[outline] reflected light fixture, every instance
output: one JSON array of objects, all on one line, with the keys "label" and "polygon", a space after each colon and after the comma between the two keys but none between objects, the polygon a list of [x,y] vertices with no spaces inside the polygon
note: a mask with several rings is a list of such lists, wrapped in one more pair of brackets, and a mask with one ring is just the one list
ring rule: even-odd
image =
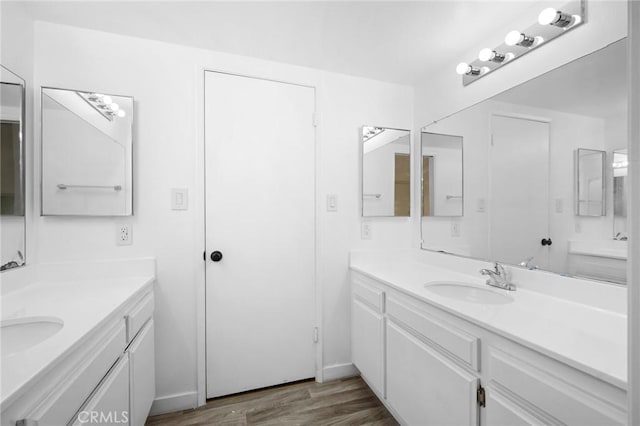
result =
[{"label": "reflected light fixture", "polygon": [[541,25],[550,25],[562,28],[565,28],[576,24],[581,22],[581,17],[578,15],[571,15],[560,11],[553,8],[546,8],[539,14],[538,19],[538,23]]},{"label": "reflected light fixture", "polygon": [[110,96],[97,93],[75,92],[104,117],[110,121],[112,121],[114,117],[123,118],[126,116],[126,112],[120,108],[118,104],[114,102]]}]

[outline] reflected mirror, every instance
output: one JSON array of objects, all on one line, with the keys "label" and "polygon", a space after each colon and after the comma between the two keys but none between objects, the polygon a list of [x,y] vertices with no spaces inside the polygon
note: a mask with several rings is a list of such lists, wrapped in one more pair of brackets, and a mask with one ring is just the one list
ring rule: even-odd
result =
[{"label": "reflected mirror", "polygon": [[[622,153],[614,158],[614,172],[605,154],[627,145],[626,38],[425,127],[421,130],[430,134],[455,135],[464,140],[463,218],[422,217],[422,248],[491,261],[613,282],[625,282],[627,241],[613,241],[612,228],[620,240],[625,235],[624,163]],[[424,162],[422,176],[431,176],[430,162]],[[577,176],[574,163],[579,166],[580,171]],[[449,190],[448,195],[462,195]],[[424,194],[431,200],[433,194]]]},{"label": "reflected mirror", "polygon": [[411,160],[410,154],[411,150],[410,131],[405,130],[373,126],[363,126],[361,135],[362,149],[362,217],[405,217],[410,216],[411,208],[411,180],[410,176]]},{"label": "reflected mirror", "polygon": [[606,153],[603,151],[587,149],[577,149],[575,157],[576,176],[575,181],[575,210],[577,216],[606,216],[605,191],[605,173]]},{"label": "reflected mirror", "polygon": [[132,214],[132,145],[133,97],[51,88],[42,88],[42,215],[124,216]]},{"label": "reflected mirror", "polygon": [[615,240],[622,241],[627,241],[628,238],[626,222],[627,212],[627,186],[628,164],[628,158],[627,149],[613,150],[612,176],[613,174],[613,203],[614,225],[613,235]]},{"label": "reflected mirror", "polygon": [[25,81],[2,66],[0,76],[0,206],[1,249],[0,270],[4,271],[25,265],[25,245],[26,233],[25,210],[25,149],[24,145],[25,91]]},{"label": "reflected mirror", "polygon": [[422,216],[431,216],[450,217],[463,216],[464,201],[463,196],[463,137],[453,135],[422,132],[421,137],[422,191]]}]

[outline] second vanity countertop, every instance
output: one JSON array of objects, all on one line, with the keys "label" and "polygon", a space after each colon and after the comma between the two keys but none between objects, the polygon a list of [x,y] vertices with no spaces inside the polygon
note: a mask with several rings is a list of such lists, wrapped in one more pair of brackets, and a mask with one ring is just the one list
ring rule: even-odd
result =
[{"label": "second vanity countertop", "polygon": [[49,281],[41,279],[2,296],[2,320],[26,317],[55,317],[61,319],[64,323],[60,331],[33,347],[2,357],[1,406],[6,407],[22,394],[69,354],[87,342],[95,331],[121,314],[121,309],[150,290],[155,279],[154,274],[145,274],[138,276],[118,277],[95,279],[77,279]]},{"label": "second vanity countertop", "polygon": [[[392,256],[383,256],[358,252],[352,253],[350,265],[351,269],[386,284],[390,287],[540,352],[620,388],[627,389],[627,316],[623,313],[550,295],[519,286],[516,291],[508,291],[486,286],[484,277],[471,275],[417,260],[406,255],[404,259]],[[505,293],[514,298],[512,302],[504,304],[484,304],[468,302],[438,295],[426,289],[425,284],[435,281],[455,281],[473,284],[498,293]],[[430,256],[445,256],[435,253]]]}]

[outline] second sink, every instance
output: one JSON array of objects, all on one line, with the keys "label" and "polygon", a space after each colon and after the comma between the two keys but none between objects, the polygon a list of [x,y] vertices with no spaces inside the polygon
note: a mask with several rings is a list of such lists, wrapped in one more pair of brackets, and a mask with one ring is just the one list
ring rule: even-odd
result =
[{"label": "second sink", "polygon": [[514,300],[510,295],[499,293],[495,291],[470,284],[461,282],[445,281],[436,281],[427,283],[424,287],[429,291],[438,295],[453,299],[474,303],[483,304],[505,304],[510,303]]},{"label": "second sink", "polygon": [[42,342],[60,331],[63,326],[63,321],[55,317],[25,317],[13,319],[3,320],[0,322],[1,354],[2,358],[21,352],[34,346]]}]

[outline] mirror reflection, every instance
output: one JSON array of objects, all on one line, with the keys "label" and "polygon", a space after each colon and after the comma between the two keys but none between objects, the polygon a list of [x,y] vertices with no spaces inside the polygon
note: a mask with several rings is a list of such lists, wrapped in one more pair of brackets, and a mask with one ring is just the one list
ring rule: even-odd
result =
[{"label": "mirror reflection", "polygon": [[25,233],[26,227],[25,216],[24,121],[24,81],[14,74],[3,68],[1,73],[0,92],[0,203],[1,252],[0,267],[2,271],[15,268],[25,264]]},{"label": "mirror reflection", "polygon": [[575,202],[576,214],[579,216],[606,216],[605,191],[605,171],[606,153],[603,151],[587,149],[578,149],[576,152],[576,184]]},{"label": "mirror reflection", "polygon": [[410,172],[411,164],[411,150],[410,131],[405,130],[373,126],[363,126],[361,135],[362,141],[362,213],[363,217],[405,217],[410,216],[411,182]]},{"label": "mirror reflection", "polygon": [[459,136],[422,132],[421,136],[422,180],[422,216],[433,216],[450,217],[463,216],[463,138]]},{"label": "mirror reflection", "polygon": [[50,88],[42,88],[42,215],[74,215],[119,216],[132,215],[132,146],[133,98],[125,96],[106,95],[98,93]]},{"label": "mirror reflection", "polygon": [[627,232],[626,220],[627,214],[627,188],[628,160],[627,149],[613,150],[612,176],[613,174],[613,201],[614,229],[613,234],[615,240],[622,241],[627,241],[628,237]]},{"label": "mirror reflection", "polygon": [[[624,192],[625,161],[622,153],[616,157],[612,152],[626,146],[627,110],[626,64],[626,39],[563,66],[423,128],[423,132],[458,136],[464,139],[463,217],[449,220],[427,217],[422,218],[422,247],[480,259],[498,261],[530,268],[539,268],[559,273],[622,283],[626,280],[626,249],[624,218],[626,207]],[[426,174],[427,164],[421,173]]]}]

